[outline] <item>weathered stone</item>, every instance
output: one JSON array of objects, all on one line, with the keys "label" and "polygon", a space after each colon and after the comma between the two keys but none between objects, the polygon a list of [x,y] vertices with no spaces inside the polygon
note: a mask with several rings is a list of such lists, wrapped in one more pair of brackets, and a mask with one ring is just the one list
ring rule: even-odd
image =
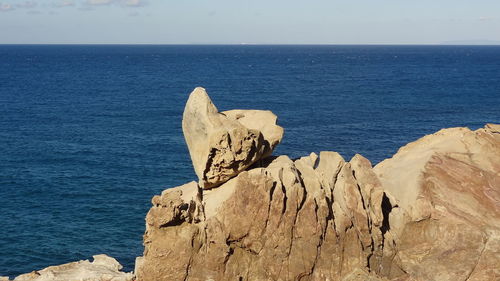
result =
[{"label": "weathered stone", "polygon": [[270,155],[275,146],[279,143],[283,134],[283,129],[275,124],[276,116],[270,112],[262,111],[250,111],[240,110],[225,112],[228,116],[219,112],[203,88],[196,88],[190,95],[184,111],[182,125],[183,130],[195,171],[199,179],[199,183],[202,188],[207,189],[220,185],[244,170],[261,158]]},{"label": "weathered stone", "polygon": [[165,191],[153,200],[153,206],[147,216],[144,257],[138,259],[137,269],[138,281],[185,280],[386,280],[397,281],[500,280],[500,129],[498,125],[488,124],[485,128],[474,131],[464,128],[447,129],[421,139],[404,147],[393,157],[380,163],[374,169],[366,158],[356,154],[348,163],[336,152],[313,153],[294,161],[283,155],[256,167],[245,171],[215,189],[200,190],[195,183]]},{"label": "weathered stone", "polygon": [[[285,156],[278,157],[267,166],[246,171],[215,189],[201,192],[205,220],[198,222],[186,219],[179,221],[174,225],[160,225],[149,222],[162,221],[155,210],[148,213],[148,222],[145,237],[145,255],[137,272],[139,280],[299,280],[337,280],[351,276],[356,269],[370,270],[367,260],[382,249],[373,247],[369,239],[375,231],[380,238],[382,213],[380,196],[381,190],[378,182],[370,182],[377,178],[369,172],[363,173],[363,183],[358,182],[348,164],[336,153],[321,152],[319,157],[315,154],[293,161]],[[335,216],[345,217],[345,227],[336,230],[331,198],[333,190],[342,190],[341,195],[346,204]],[[370,186],[370,192],[363,193],[357,188],[358,184]],[[165,191],[162,197],[173,197],[168,193],[175,193],[185,187]],[[337,179],[342,169],[350,183]],[[372,169],[367,160],[361,169]],[[363,201],[372,205],[364,207]]]},{"label": "weathered stone", "polygon": [[399,205],[409,212],[407,217],[402,214],[391,216],[389,220],[391,229],[399,229],[396,236],[397,252],[393,265],[418,280],[500,280],[500,250],[498,238],[500,234],[500,136],[497,125],[488,124],[484,129],[473,131],[466,128],[445,129],[409,144],[399,150],[397,154],[377,165],[374,170],[379,177],[384,189],[392,194]]},{"label": "weathered stone", "polygon": [[263,136],[265,149],[263,157],[269,156],[277,145],[281,142],[284,133],[284,129],[277,125],[277,116],[270,111],[262,110],[232,110],[221,112],[229,118],[237,121],[247,128],[253,130],[257,130],[261,132]]},{"label": "weathered stone", "polygon": [[74,262],[56,266],[51,266],[41,270],[21,275],[15,278],[14,281],[79,281],[83,280],[88,281],[107,281],[111,280],[116,281],[131,281],[135,279],[135,276],[131,273],[120,272],[122,266],[114,259],[105,255],[94,255],[92,263],[88,260]]}]

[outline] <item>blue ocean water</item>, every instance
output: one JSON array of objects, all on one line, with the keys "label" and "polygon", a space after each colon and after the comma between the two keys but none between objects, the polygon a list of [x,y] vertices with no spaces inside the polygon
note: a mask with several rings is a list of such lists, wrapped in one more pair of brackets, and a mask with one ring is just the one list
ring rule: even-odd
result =
[{"label": "blue ocean water", "polygon": [[163,190],[195,179],[181,129],[182,110],[189,93],[196,85],[205,87],[220,110],[239,108],[273,110],[285,130],[284,140],[275,153],[296,157],[323,150],[339,151],[347,160],[358,152],[376,163],[394,154],[401,145],[445,127],[464,126],[476,129],[488,122],[500,123],[500,47],[486,46],[91,46],[40,46],[2,45],[0,52],[0,275],[15,275],[55,264],[90,258],[93,254],[106,253],[118,259],[128,270],[132,270],[135,257],[142,254],[142,235],[151,197]]}]

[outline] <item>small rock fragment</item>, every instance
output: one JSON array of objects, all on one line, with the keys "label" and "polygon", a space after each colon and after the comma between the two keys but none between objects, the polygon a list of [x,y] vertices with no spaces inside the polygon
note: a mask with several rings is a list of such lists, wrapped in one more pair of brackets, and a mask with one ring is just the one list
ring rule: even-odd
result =
[{"label": "small rock fragment", "polygon": [[78,281],[82,280],[89,281],[106,281],[110,280],[117,281],[132,281],[136,277],[131,273],[120,272],[122,266],[113,258],[103,254],[93,256],[94,260],[91,262],[88,260],[78,261],[56,266],[51,266],[41,270],[21,275],[15,278],[14,281]]}]

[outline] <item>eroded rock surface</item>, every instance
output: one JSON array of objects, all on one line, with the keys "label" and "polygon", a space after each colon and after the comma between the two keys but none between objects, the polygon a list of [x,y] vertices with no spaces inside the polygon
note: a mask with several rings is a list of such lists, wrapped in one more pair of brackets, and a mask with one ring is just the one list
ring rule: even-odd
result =
[{"label": "eroded rock surface", "polygon": [[235,120],[247,128],[253,130],[257,130],[261,132],[263,136],[264,140],[264,155],[261,157],[266,157],[270,155],[274,149],[281,141],[283,137],[284,132],[283,128],[277,125],[277,116],[270,111],[266,110],[231,110],[222,112],[222,114],[226,116],[230,119]]},{"label": "eroded rock surface", "polygon": [[[115,259],[105,255],[97,255],[93,257],[93,261],[86,260],[55,266],[51,266],[39,271],[33,271],[33,272],[21,275],[15,278],[14,281],[83,281],[131,281],[135,278],[133,274],[121,272],[122,267]],[[9,280],[6,276],[4,280]]]},{"label": "eroded rock surface", "polygon": [[[315,154],[293,161],[285,156],[278,157],[265,167],[245,171],[218,188],[208,191],[199,190],[200,194],[187,198],[177,189],[166,190],[161,196],[153,200],[154,205],[147,216],[147,228],[145,236],[145,254],[137,271],[139,280],[354,280],[356,276],[370,276],[393,256],[386,257],[383,252],[384,238],[382,202],[384,194],[369,161],[358,155],[346,163],[339,154],[331,152],[322,152],[319,156]],[[193,215],[157,217],[167,209],[171,209],[181,205],[186,210],[193,210]],[[203,198],[198,201],[191,198]]]},{"label": "eroded rock surface", "polygon": [[269,156],[276,145],[280,142],[283,135],[283,128],[276,125],[276,116],[268,111],[244,110],[229,111],[225,114],[219,112],[203,88],[198,87],[191,93],[184,110],[182,125],[183,131],[195,171],[199,179],[200,187],[207,189],[220,185],[244,170],[263,157]]},{"label": "eroded rock surface", "polygon": [[281,156],[244,171],[215,189],[204,190],[194,182],[184,186],[167,190],[153,199],[153,206],[147,216],[144,257],[138,259],[136,271],[138,280],[391,280],[437,281],[448,280],[500,280],[500,129],[500,125],[490,125],[475,131],[464,128],[447,129],[425,137],[404,147],[392,158],[382,162],[372,169],[370,162],[359,154],[347,162],[336,152],[323,152],[294,160]]},{"label": "eroded rock surface", "polygon": [[485,128],[472,131],[466,128],[457,128],[445,129],[402,147],[395,156],[378,164],[374,170],[386,191],[393,195],[399,205],[407,211],[408,216],[394,215],[394,221],[389,220],[391,228],[400,233],[396,240],[397,249],[394,264],[416,280],[500,280],[500,126],[489,124]]}]

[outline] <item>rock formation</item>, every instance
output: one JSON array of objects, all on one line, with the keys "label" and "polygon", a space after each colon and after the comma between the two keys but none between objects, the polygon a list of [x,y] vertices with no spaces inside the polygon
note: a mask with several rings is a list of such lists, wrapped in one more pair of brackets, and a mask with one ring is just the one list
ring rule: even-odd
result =
[{"label": "rock formation", "polygon": [[183,131],[193,164],[194,169],[199,179],[200,187],[207,189],[212,188],[225,182],[247,168],[261,158],[270,155],[275,146],[280,142],[283,135],[283,128],[276,125],[277,117],[269,111],[243,110],[230,111],[219,113],[217,109],[203,88],[197,87],[190,95],[184,110],[182,125]]},{"label": "rock formation", "polygon": [[311,280],[334,280],[360,273],[369,277],[369,264],[381,264],[383,260],[383,214],[381,205],[384,195],[368,160],[358,155],[347,164],[338,153],[322,152],[319,156],[315,154],[293,161],[285,156],[278,157],[265,167],[255,168],[244,172],[215,189],[208,191],[201,191],[194,182],[184,186],[167,190],[160,196],[153,199],[153,206],[147,216],[147,228],[144,240],[146,250],[137,272],[139,280]]},{"label": "rock formation", "polygon": [[[285,156],[267,157],[282,137],[282,131],[276,130],[275,117],[271,112],[249,111],[230,111],[219,114],[202,88],[192,93],[184,114],[183,127],[199,181],[166,190],[152,200],[153,206],[147,215],[144,239],[144,256],[137,259],[136,266],[137,279],[141,281],[180,280],[350,280],[440,280],[500,280],[500,126],[489,124],[485,128],[474,131],[464,128],[447,129],[425,137],[400,149],[396,155],[373,168],[367,159],[357,154],[348,163],[336,152],[323,152],[294,160]],[[237,150],[228,139],[239,139]],[[262,148],[262,139],[268,140],[270,148]]]},{"label": "rock formation", "polygon": [[[137,257],[135,273],[138,281],[188,280],[192,281],[233,280],[428,281],[500,281],[500,125],[489,124],[475,131],[465,128],[445,129],[402,147],[395,155],[372,168],[370,161],[358,154],[347,162],[337,152],[322,152],[297,159],[284,156],[274,157],[270,155],[283,136],[283,129],[276,125],[276,116],[269,111],[233,110],[219,113],[202,87],[196,88],[188,100],[184,114],[183,129],[199,181],[168,189],[152,199],[152,206],[147,215],[143,257]],[[104,256],[95,256],[95,262],[83,261],[45,269],[17,277],[15,281],[72,280],[132,280],[133,275],[119,272],[120,266],[114,259]]]},{"label": "rock formation", "polygon": [[[69,263],[57,266],[48,267],[42,270],[21,275],[14,279],[14,281],[79,281],[83,280],[88,281],[131,281],[135,278],[133,274],[121,272],[122,266],[114,259],[105,255],[95,255],[92,262],[87,260]],[[0,280],[8,281],[8,277],[0,277]]]},{"label": "rock formation", "polygon": [[374,170],[386,191],[396,198],[399,206],[406,211],[406,215],[394,214],[394,220],[389,220],[391,231],[395,230],[397,250],[393,263],[409,276],[413,276],[417,280],[500,280],[500,125],[487,124],[485,128],[472,131],[466,128],[445,129],[402,147],[395,156],[377,165]]}]

